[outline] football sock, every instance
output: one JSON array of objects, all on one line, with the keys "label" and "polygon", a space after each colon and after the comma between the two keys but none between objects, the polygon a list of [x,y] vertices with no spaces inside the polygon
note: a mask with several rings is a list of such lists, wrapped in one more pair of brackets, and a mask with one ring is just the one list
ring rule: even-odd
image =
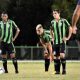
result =
[{"label": "football sock", "polygon": [[54,68],[56,72],[57,70],[57,62],[55,58],[54,60]]},{"label": "football sock", "polygon": [[65,59],[61,59],[61,62],[63,71],[66,71],[66,59],[64,58]]},{"label": "football sock", "polygon": [[18,66],[17,59],[15,58],[12,59],[13,63],[13,64],[15,68],[15,73],[18,73]]},{"label": "football sock", "polygon": [[60,72],[60,59],[54,59],[54,64],[55,70],[56,72]]},{"label": "football sock", "polygon": [[50,63],[50,59],[45,59],[45,71],[48,71]]},{"label": "football sock", "polygon": [[3,63],[3,67],[5,71],[5,73],[8,73],[7,66],[7,59],[5,58],[2,59]]}]

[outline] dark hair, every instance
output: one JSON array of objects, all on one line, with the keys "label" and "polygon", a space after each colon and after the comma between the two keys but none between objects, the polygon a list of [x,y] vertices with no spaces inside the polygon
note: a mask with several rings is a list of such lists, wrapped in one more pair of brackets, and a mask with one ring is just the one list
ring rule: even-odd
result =
[{"label": "dark hair", "polygon": [[56,12],[60,13],[60,10],[58,9],[52,9],[52,13],[54,11],[58,11]]},{"label": "dark hair", "polygon": [[5,11],[4,11],[0,14],[7,14],[7,15],[9,14]]}]

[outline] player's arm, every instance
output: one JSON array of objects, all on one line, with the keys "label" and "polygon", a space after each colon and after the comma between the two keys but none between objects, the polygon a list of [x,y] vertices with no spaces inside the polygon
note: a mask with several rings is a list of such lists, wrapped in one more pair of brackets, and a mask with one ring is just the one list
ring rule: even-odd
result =
[{"label": "player's arm", "polygon": [[13,39],[14,42],[17,37],[18,37],[20,30],[17,25],[16,25],[14,21],[13,22],[13,26],[15,27],[16,31],[15,35]]},{"label": "player's arm", "polygon": [[71,37],[72,33],[72,28],[73,27],[69,26],[69,34],[67,38],[68,41]]},{"label": "player's arm", "polygon": [[47,43],[47,47],[48,49],[50,54],[51,60],[52,61],[54,57],[53,58],[53,53],[52,46],[50,42]]},{"label": "player's arm", "polygon": [[50,27],[50,34],[52,38],[52,42],[54,42],[54,33],[52,27]]},{"label": "player's arm", "polygon": [[64,42],[65,42],[71,38],[72,32],[72,28],[68,21],[66,19],[64,20],[66,25],[69,29],[69,33],[67,38],[66,36],[63,38]]},{"label": "player's arm", "polygon": [[40,43],[41,43],[43,47],[45,52],[48,53],[46,45],[44,44],[41,38],[40,39]]},{"label": "player's arm", "polygon": [[80,16],[80,0],[79,1],[73,14],[72,19],[72,27],[76,27],[77,22]]},{"label": "player's arm", "polygon": [[[41,43],[45,50],[44,49],[44,53],[48,53],[50,54],[50,60],[52,61],[53,60],[52,47],[51,43],[48,41],[48,42],[44,44],[45,43]],[[48,50],[47,51],[47,49],[48,49]],[[50,52],[48,52],[48,51],[49,51]]]},{"label": "player's arm", "polygon": [[53,56],[52,51],[53,53],[52,49],[51,40],[50,42],[50,37],[48,36],[46,36],[46,44],[45,42],[46,46],[47,50],[48,48],[48,52],[50,55],[50,60],[52,61],[53,60]]}]

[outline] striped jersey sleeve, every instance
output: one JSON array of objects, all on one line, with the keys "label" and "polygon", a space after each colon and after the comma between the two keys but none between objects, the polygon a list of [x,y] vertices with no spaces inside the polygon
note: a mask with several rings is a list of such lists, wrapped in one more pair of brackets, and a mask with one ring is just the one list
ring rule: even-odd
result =
[{"label": "striped jersey sleeve", "polygon": [[64,21],[67,27],[70,27],[70,24],[65,18]]},{"label": "striped jersey sleeve", "polygon": [[48,30],[44,29],[45,33],[49,36],[50,40],[52,39],[50,32],[50,30]]},{"label": "striped jersey sleeve", "polygon": [[13,21],[12,22],[13,28],[15,28],[16,30],[17,26],[16,23]]},{"label": "striped jersey sleeve", "polygon": [[45,42],[48,42],[46,43],[50,42],[50,38],[47,34],[46,36],[45,38]]},{"label": "striped jersey sleeve", "polygon": [[51,23],[50,29],[53,30],[54,20],[52,20]]}]

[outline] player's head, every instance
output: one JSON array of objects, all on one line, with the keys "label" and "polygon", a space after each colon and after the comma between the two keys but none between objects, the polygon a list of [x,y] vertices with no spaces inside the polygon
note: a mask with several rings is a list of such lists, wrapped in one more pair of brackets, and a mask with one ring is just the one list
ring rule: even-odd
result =
[{"label": "player's head", "polygon": [[44,31],[43,26],[40,24],[39,23],[36,27],[36,31],[37,35],[42,35]]},{"label": "player's head", "polygon": [[55,19],[59,19],[60,17],[60,10],[56,9],[54,9],[53,11],[52,9],[52,14]]},{"label": "player's head", "polygon": [[3,21],[7,21],[8,19],[8,13],[6,12],[2,12],[1,17]]}]

